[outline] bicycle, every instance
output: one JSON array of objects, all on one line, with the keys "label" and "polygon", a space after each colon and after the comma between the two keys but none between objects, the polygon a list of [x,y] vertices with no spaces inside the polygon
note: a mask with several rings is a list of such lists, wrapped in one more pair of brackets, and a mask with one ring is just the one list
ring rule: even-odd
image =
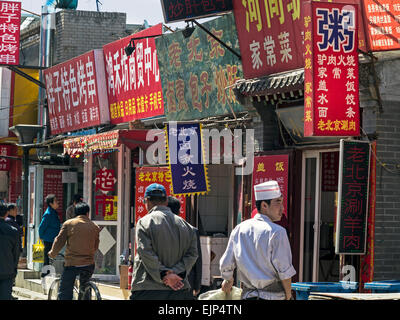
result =
[{"label": "bicycle", "polygon": [[[100,292],[96,285],[93,281],[95,279],[89,279],[81,294],[79,290],[80,286],[79,281],[79,274],[73,287],[73,300],[102,300]],[[58,300],[58,295],[61,278],[61,274],[57,274],[49,289],[48,294],[48,300]],[[58,255],[64,258],[64,255],[60,254]],[[53,264],[55,259],[50,263]]]}]

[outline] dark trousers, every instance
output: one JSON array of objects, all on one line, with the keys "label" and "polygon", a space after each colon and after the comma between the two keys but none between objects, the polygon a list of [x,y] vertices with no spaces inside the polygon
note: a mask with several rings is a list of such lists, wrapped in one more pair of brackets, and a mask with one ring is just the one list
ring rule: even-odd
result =
[{"label": "dark trousers", "polygon": [[187,289],[185,290],[180,290],[176,291],[170,290],[147,290],[133,291],[130,297],[130,300],[194,300],[194,298],[191,292],[191,290]]},{"label": "dark trousers", "polygon": [[12,290],[13,285],[14,277],[6,279],[1,279],[0,282],[0,300],[11,300]]},{"label": "dark trousers", "polygon": [[81,297],[83,293],[83,290],[91,277],[95,269],[95,265],[89,265],[91,266],[79,267],[70,266],[64,267],[63,273],[61,277],[60,286],[58,294],[58,300],[72,300],[73,296],[73,289],[76,278],[79,274],[80,280],[79,296]]},{"label": "dark trousers", "polygon": [[49,265],[49,260],[48,253],[51,249],[53,244],[53,242],[51,242],[43,241],[44,247],[44,262],[43,266],[48,265]]}]

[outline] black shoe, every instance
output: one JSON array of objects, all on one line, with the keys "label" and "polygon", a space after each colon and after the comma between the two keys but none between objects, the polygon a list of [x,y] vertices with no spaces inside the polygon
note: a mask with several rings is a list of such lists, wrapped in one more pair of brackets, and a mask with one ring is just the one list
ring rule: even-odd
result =
[{"label": "black shoe", "polygon": [[11,299],[14,300],[18,300],[18,298],[17,297],[11,296]]}]

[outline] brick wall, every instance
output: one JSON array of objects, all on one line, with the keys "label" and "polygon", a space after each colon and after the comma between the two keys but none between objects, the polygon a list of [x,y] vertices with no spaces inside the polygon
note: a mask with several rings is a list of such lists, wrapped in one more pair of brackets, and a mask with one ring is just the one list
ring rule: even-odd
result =
[{"label": "brick wall", "polygon": [[89,11],[63,10],[56,14],[55,49],[53,65],[57,64],[75,57],[94,49],[99,49],[106,44],[127,36],[126,27],[126,13],[117,13]]},{"label": "brick wall", "polygon": [[374,117],[376,126],[377,142],[377,155],[379,160],[386,165],[387,169],[385,169],[377,162],[377,186],[375,236],[375,253],[374,280],[385,279],[400,279],[400,162],[400,95],[399,91],[400,85],[400,59],[377,62],[376,68],[379,81],[379,88],[382,101],[383,112],[375,111],[373,118],[372,113],[367,116],[369,124]]}]

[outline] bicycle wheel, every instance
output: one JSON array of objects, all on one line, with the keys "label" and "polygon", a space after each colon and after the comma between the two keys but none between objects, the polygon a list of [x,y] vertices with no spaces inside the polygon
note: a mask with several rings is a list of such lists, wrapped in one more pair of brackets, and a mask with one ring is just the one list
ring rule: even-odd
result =
[{"label": "bicycle wheel", "polygon": [[102,300],[100,292],[97,287],[93,282],[89,281],[86,285],[84,290],[83,297],[80,299],[85,300]]},{"label": "bicycle wheel", "polygon": [[[51,286],[48,293],[48,300],[58,300],[58,295],[60,284],[60,278],[56,278],[58,279],[55,279],[51,285]],[[77,285],[74,285],[73,290],[73,300],[78,300],[79,296],[79,291],[76,286]]]},{"label": "bicycle wheel", "polygon": [[57,300],[58,298],[58,294],[60,283],[60,278],[58,278],[53,281],[50,287],[48,294],[48,300]]}]

